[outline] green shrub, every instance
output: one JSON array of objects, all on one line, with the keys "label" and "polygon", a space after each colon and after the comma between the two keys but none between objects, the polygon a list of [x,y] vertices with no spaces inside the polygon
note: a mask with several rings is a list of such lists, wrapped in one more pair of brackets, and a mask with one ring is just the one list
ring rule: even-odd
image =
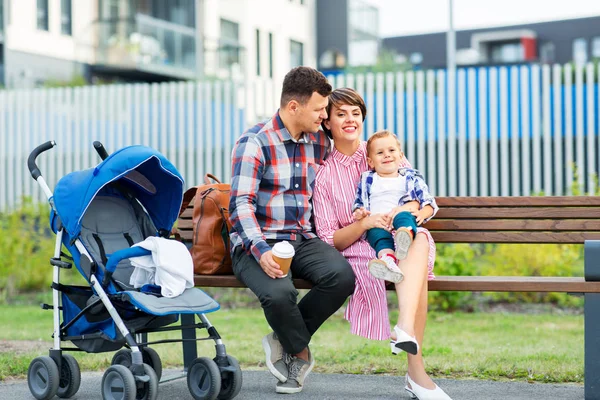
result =
[{"label": "green shrub", "polygon": [[10,298],[19,292],[37,290],[48,287],[52,280],[52,271],[49,261],[53,254],[55,237],[49,228],[49,208],[47,204],[33,204],[29,199],[25,199],[20,207],[15,211],[0,216],[0,253],[2,257],[0,264],[0,299]]},{"label": "green shrub", "polygon": [[[495,245],[486,245],[481,258],[482,264],[482,274],[488,276],[555,276],[560,277],[583,276],[583,245],[559,244],[497,244]],[[551,303],[563,306],[578,306],[582,304],[582,299],[563,293],[490,293],[485,296],[494,301],[519,302]]]},{"label": "green shrub", "polygon": [[[480,267],[476,256],[479,250],[476,246],[472,246],[468,244],[438,244],[434,271],[436,275],[463,276],[470,276],[479,275]],[[472,310],[474,305],[474,294],[470,292],[429,292],[429,304],[431,308],[437,310],[450,311],[460,309]]]}]

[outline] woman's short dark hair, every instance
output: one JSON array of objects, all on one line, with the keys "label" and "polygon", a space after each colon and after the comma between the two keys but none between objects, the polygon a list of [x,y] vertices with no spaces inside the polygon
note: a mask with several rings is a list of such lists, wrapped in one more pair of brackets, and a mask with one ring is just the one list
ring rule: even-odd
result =
[{"label": "woman's short dark hair", "polygon": [[302,105],[306,104],[315,91],[324,97],[331,95],[332,87],[325,76],[317,70],[309,67],[299,66],[289,71],[284,78],[280,104],[283,109],[291,100],[295,100]]},{"label": "woman's short dark hair", "polygon": [[[351,88],[339,88],[334,90],[329,96],[329,102],[327,108],[328,119],[330,118],[331,112],[335,106],[338,108],[344,105],[354,106],[358,106],[361,111],[363,121],[365,120],[367,112],[366,106],[364,100],[358,92]],[[330,130],[326,128],[323,123],[323,128],[328,137],[332,139],[332,135]]]}]

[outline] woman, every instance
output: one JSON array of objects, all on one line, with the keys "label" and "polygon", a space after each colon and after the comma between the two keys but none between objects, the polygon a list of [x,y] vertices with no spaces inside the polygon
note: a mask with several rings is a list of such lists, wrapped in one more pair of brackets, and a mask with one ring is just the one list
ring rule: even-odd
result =
[{"label": "woman", "polygon": [[[371,276],[367,268],[368,262],[376,256],[363,235],[370,228],[387,226],[385,215],[379,214],[371,215],[358,221],[354,220],[351,209],[361,173],[368,169],[366,158],[366,143],[361,140],[366,110],[365,102],[357,92],[349,88],[335,89],[330,96],[327,112],[329,118],[323,123],[326,132],[334,142],[334,149],[317,173],[313,197],[314,216],[317,233],[320,238],[336,248],[348,259],[354,270],[356,278],[356,288],[347,307],[345,318],[351,323],[351,333],[375,340],[396,339],[395,331],[390,332],[385,286],[385,282]],[[435,258],[435,245],[428,231],[420,227],[406,258],[399,263],[405,279],[395,285],[398,298],[399,318],[396,325],[410,335],[415,337],[420,345],[416,355],[408,354],[408,369],[405,388],[412,397],[422,400],[433,399],[451,399],[428,376],[425,369],[421,350],[427,315],[427,280],[435,278],[432,271]],[[406,210],[410,211],[414,205],[406,204]],[[410,166],[407,160],[403,158],[402,165]]]}]

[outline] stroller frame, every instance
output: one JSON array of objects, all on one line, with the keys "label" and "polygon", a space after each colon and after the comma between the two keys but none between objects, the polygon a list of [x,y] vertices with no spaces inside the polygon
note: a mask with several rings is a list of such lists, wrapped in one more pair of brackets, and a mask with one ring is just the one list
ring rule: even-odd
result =
[{"label": "stroller frame", "polygon": [[[102,398],[111,398],[110,387],[119,386],[118,397],[125,399],[143,398],[151,400],[157,398],[158,384],[187,376],[187,382],[191,395],[196,399],[232,399],[239,393],[242,383],[241,369],[236,359],[227,354],[225,346],[217,330],[210,322],[204,313],[179,313],[180,323],[174,326],[161,326],[146,328],[137,328],[133,334],[113,304],[105,288],[111,281],[111,274],[105,274],[102,282],[96,277],[96,270],[100,268],[78,236],[70,242],[80,253],[80,265],[86,264],[89,271],[89,286],[98,297],[82,309],[68,322],[61,324],[62,304],[60,294],[68,288],[60,283],[61,269],[71,269],[73,264],[62,260],[62,248],[65,228],[61,223],[57,229],[54,253],[50,261],[53,268],[52,291],[52,305],[42,304],[42,309],[53,309],[53,344],[48,357],[38,357],[31,362],[28,373],[28,385],[33,396],[38,399],[49,399],[57,395],[64,398],[72,397],[78,390],[80,383],[80,370],[76,360],[71,356],[63,354],[64,351],[86,351],[76,347],[61,347],[61,341],[92,339],[94,335],[68,336],[67,329],[97,306],[103,305],[124,340],[124,345],[128,350],[120,349],[102,378]],[[160,380],[153,368],[162,369],[162,365],[147,365],[161,362],[154,349],[148,358],[141,350],[148,350],[147,345],[182,342],[184,350],[184,374]],[[39,185],[47,198],[52,210],[56,213],[53,194],[35,162],[40,154],[56,146],[55,141],[49,141],[34,149],[28,159],[28,167],[33,178]],[[205,357],[195,358],[197,351],[195,343],[202,340],[215,340],[216,355],[214,359]],[[148,333],[172,331],[182,330],[182,339],[147,340]],[[109,157],[101,143],[94,141],[94,147],[103,160]],[[207,329],[208,337],[197,338],[195,329]],[[168,237],[169,231],[160,230],[161,236]],[[200,324],[195,321],[194,314],[200,318]],[[207,374],[211,378],[203,382]],[[189,360],[190,355],[194,356],[195,360]]]}]

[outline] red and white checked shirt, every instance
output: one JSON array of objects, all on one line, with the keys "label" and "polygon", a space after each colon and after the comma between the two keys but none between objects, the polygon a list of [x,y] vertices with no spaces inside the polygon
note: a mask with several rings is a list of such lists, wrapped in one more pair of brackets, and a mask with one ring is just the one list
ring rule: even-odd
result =
[{"label": "red and white checked shirt", "polygon": [[[366,159],[366,142],[362,142],[357,151],[351,156],[345,155],[334,149],[319,170],[317,174],[313,196],[314,219],[318,237],[333,246],[333,236],[336,231],[353,223],[352,208],[361,174],[369,168]],[[345,315],[351,326],[351,333],[375,340],[382,340],[390,338],[390,327],[387,304],[385,282],[375,278],[368,271],[368,262],[375,257],[375,253],[364,236],[341,252],[347,259],[353,268],[356,278],[355,292],[350,299]],[[434,279],[433,269],[435,260],[435,244],[429,232],[424,228],[419,227],[418,231],[427,234],[430,247],[428,262],[429,280]],[[407,160],[403,159],[401,166],[411,167]]]},{"label": "red and white checked shirt", "polygon": [[295,240],[297,234],[307,238],[316,238],[312,224],[312,206],[311,199],[317,170],[329,152],[331,142],[324,132],[304,133],[298,140],[294,141],[277,112],[272,118],[249,129],[238,140],[233,150],[232,161],[232,175],[229,210],[233,228],[230,235],[232,252],[239,244],[258,261],[263,254],[272,248],[266,243],[266,239]]}]

